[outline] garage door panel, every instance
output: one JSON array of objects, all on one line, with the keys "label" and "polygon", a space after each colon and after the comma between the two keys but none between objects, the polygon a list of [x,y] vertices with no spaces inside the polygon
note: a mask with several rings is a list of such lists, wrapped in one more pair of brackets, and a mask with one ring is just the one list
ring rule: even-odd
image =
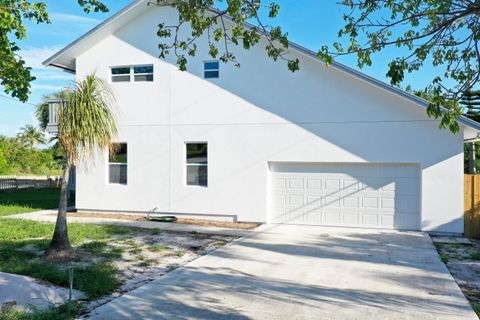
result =
[{"label": "garage door panel", "polygon": [[271,181],[271,188],[274,190],[285,190],[286,188],[287,178],[273,178]]},{"label": "garage door panel", "polygon": [[360,164],[348,165],[322,164],[316,165],[288,164],[275,164],[271,173],[270,192],[271,201],[270,221],[277,223],[284,223],[387,228],[418,230],[419,226],[419,188],[418,167],[411,165],[376,165]]},{"label": "garage door panel", "polygon": [[343,207],[348,208],[357,208],[359,205],[359,198],[357,197],[350,197],[348,196],[343,198]]},{"label": "garage door panel", "polygon": [[359,216],[358,212],[344,212],[343,215],[343,224],[346,226],[355,226],[359,225]]},{"label": "garage door panel", "polygon": [[319,179],[307,179],[307,189],[310,190],[318,190],[323,189],[323,180]]}]

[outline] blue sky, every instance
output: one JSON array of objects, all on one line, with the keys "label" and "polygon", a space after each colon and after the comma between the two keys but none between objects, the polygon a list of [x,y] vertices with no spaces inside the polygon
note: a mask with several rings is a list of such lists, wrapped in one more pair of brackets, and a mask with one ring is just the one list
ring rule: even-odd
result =
[{"label": "blue sky", "polygon": [[[131,0],[104,0],[110,10],[109,14],[99,13],[85,14],[78,5],[76,0],[45,0],[52,21],[51,25],[27,23],[28,38],[20,43],[23,50],[21,54],[33,69],[33,73],[38,79],[32,83],[32,93],[27,103],[22,103],[8,98],[4,93],[0,91],[0,134],[11,136],[16,134],[21,127],[30,123],[37,124],[34,115],[35,105],[41,100],[42,96],[57,91],[68,84],[73,80],[73,76],[67,73],[43,67],[41,62],[131,2]],[[317,50],[324,44],[330,44],[337,40],[337,33],[342,25],[342,8],[337,4],[337,0],[276,0],[281,6],[280,14],[274,21],[289,33],[289,39],[313,50]],[[400,54],[394,49],[390,49],[374,57],[374,65],[361,71],[377,78],[386,81],[385,77],[388,61]],[[426,67],[421,71],[409,76],[404,83],[404,87],[409,84],[416,88],[424,88],[432,78],[433,69]],[[345,57],[337,60],[353,67],[357,67],[354,57]]]}]

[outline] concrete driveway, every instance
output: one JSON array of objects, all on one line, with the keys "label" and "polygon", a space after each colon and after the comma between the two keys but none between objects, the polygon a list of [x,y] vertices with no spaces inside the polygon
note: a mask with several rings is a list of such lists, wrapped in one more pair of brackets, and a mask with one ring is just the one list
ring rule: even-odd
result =
[{"label": "concrete driveway", "polygon": [[321,319],[416,319],[478,319],[439,257],[428,235],[421,233],[314,227],[286,226],[264,226],[261,232],[238,241],[172,272],[161,279],[148,284],[96,309],[92,314],[93,319]]}]

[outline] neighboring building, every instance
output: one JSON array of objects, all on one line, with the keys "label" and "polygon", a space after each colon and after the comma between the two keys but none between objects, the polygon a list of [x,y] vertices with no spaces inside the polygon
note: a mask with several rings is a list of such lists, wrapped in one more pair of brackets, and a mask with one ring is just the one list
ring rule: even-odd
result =
[{"label": "neighboring building", "polygon": [[146,0],[135,2],[46,61],[46,65],[74,72],[78,81],[91,72],[110,81],[117,98],[120,152],[110,159],[106,151],[98,156],[88,169],[79,167],[77,171],[76,205],[79,210],[147,212],[157,207],[160,212],[215,217],[236,217],[240,221],[304,224],[453,232],[463,233],[463,139],[477,138],[480,124],[460,117],[461,129],[457,135],[438,128],[439,123],[426,115],[426,102],[414,96],[339,64],[327,67],[310,51],[292,43],[288,54],[300,58],[300,72],[290,73],[284,63],[271,61],[266,55],[262,43],[249,51],[233,47],[242,68],[213,61],[207,54],[207,40],[199,39],[197,57],[190,58],[187,72],[178,71],[173,55],[164,60],[158,58],[158,43],[163,41],[156,36],[158,23],[174,24],[178,14],[173,8],[148,6]]}]

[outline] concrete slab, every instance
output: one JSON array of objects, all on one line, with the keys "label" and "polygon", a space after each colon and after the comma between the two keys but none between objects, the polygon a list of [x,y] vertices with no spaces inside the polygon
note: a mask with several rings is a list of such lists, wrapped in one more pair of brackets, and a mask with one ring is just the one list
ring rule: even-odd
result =
[{"label": "concrete slab", "polygon": [[[25,307],[33,306],[41,308],[53,305],[63,304],[68,301],[68,289],[57,287],[43,283],[29,277],[5,273],[0,273],[0,306],[10,302],[16,302],[16,304]],[[74,291],[74,299],[81,299],[85,297],[80,291]]]},{"label": "concrete slab", "polygon": [[150,283],[96,309],[91,315],[93,319],[300,319],[456,319],[478,319],[457,285],[440,259],[429,236],[423,233],[294,226],[263,226],[255,235],[241,239],[170,273],[161,279]]}]

